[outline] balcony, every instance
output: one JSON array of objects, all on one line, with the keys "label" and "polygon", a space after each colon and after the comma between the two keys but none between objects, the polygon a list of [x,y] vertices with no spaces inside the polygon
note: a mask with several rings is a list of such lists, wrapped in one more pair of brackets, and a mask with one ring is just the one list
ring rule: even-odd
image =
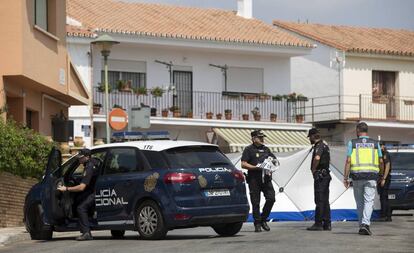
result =
[{"label": "balcony", "polygon": [[[133,106],[147,106],[151,107],[151,116],[160,117],[175,117],[201,119],[241,120],[256,121],[301,123],[305,120],[311,120],[304,117],[305,111],[305,101],[293,101],[280,97],[273,97],[269,95],[263,94],[232,92],[180,91],[165,91],[155,97],[149,89],[146,95],[138,94],[132,91],[112,91],[109,95],[109,104],[111,109],[115,105],[127,109]],[[94,103],[104,105],[105,98],[104,93],[98,88],[94,88]],[[104,110],[100,110],[99,114],[104,114]],[[174,113],[172,109],[178,109]]]},{"label": "balcony", "polygon": [[375,97],[371,95],[365,95],[361,94],[356,96],[335,96],[317,97],[310,99],[305,104],[305,118],[310,122],[323,122],[347,120],[355,121],[364,120],[372,120],[392,122],[414,122],[414,97],[392,96],[381,96]]}]

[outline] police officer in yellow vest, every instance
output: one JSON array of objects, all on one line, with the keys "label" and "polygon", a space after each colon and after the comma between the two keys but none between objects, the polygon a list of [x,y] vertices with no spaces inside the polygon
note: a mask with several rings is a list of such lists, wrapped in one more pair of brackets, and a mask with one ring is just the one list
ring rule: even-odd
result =
[{"label": "police officer in yellow vest", "polygon": [[345,164],[344,179],[343,181],[346,188],[350,187],[349,176],[351,176],[355,201],[356,201],[359,224],[359,235],[371,235],[372,233],[369,226],[374,204],[374,200],[379,172],[383,165],[381,148],[378,141],[369,138],[368,133],[368,126],[364,121],[356,125],[356,129],[357,139],[352,139],[348,144],[348,152],[347,159]]}]

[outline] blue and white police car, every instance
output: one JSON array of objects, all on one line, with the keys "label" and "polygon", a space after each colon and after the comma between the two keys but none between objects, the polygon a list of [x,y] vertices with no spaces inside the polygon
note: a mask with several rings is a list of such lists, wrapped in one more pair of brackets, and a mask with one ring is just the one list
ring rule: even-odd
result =
[{"label": "blue and white police car", "polygon": [[[249,212],[244,176],[219,149],[216,145],[198,142],[162,140],[156,141],[141,141],[107,144],[92,148],[92,156],[98,163],[99,174],[95,188],[95,209],[91,213],[92,230],[111,230],[113,237],[122,237],[126,230],[136,230],[143,239],[163,239],[169,230],[200,226],[211,226],[220,236],[231,236],[237,234],[246,220]],[[61,165],[61,153],[54,148],[50,155],[44,178],[29,191],[26,197],[24,210],[26,226],[32,239],[51,240],[53,231],[74,231],[79,230],[75,204],[76,193],[61,192],[55,190],[60,183],[69,186],[78,184],[83,174],[83,167],[75,156]]]}]

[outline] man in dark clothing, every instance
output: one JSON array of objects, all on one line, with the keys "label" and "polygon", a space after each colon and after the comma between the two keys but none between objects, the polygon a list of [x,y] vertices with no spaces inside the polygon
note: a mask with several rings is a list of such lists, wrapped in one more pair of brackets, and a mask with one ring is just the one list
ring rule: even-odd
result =
[{"label": "man in dark clothing", "polygon": [[321,139],[319,132],[316,128],[309,129],[308,136],[312,145],[313,143],[313,151],[311,167],[311,171],[313,176],[314,182],[314,199],[316,207],[315,210],[315,222],[312,226],[307,228],[307,230],[314,231],[331,230],[331,219],[329,199],[329,186],[331,179],[329,167],[330,165],[330,151],[327,143]]},{"label": "man in dark clothing", "polygon": [[[248,170],[247,182],[249,186],[251,205],[252,203],[252,210],[255,228],[255,232],[261,232],[261,227],[268,232],[270,229],[266,222],[275,201],[275,192],[272,183],[271,174],[263,173],[262,169],[257,166],[269,157],[276,159],[273,153],[271,153],[270,149],[263,144],[265,135],[259,130],[251,131],[252,144],[246,147],[243,152],[241,159],[241,167]],[[260,195],[262,191],[266,200],[261,216],[260,213]]]},{"label": "man in dark clothing", "polygon": [[75,240],[81,241],[88,240],[92,240],[93,238],[90,231],[89,216],[88,218],[90,209],[94,206],[95,202],[95,185],[98,174],[98,171],[94,168],[97,164],[94,159],[91,159],[91,150],[84,148],[79,153],[79,163],[84,165],[84,172],[83,177],[79,185],[69,187],[65,186],[59,186],[57,190],[64,192],[66,191],[71,192],[81,192],[77,197],[77,202],[79,203],[77,207],[77,211],[79,219],[80,230],[82,234]]},{"label": "man in dark clothing", "polygon": [[388,191],[390,184],[391,176],[391,172],[392,168],[389,153],[385,148],[385,144],[381,141],[380,145],[383,157],[384,169],[383,171],[380,171],[380,174],[377,187],[377,190],[380,197],[381,208],[381,212],[380,221],[392,221],[392,220],[391,216],[392,212],[390,208],[388,197]]}]

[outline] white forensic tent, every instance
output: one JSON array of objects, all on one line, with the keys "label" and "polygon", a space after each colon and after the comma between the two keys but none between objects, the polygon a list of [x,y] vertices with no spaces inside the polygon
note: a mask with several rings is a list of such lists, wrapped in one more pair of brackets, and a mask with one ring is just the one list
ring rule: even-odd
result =
[{"label": "white forensic tent", "polygon": [[[306,148],[295,153],[288,155],[280,153],[275,154],[278,158],[280,162],[280,167],[272,176],[273,184],[276,194],[276,200],[269,218],[274,221],[296,221],[313,220],[315,207],[314,200],[313,179],[310,170],[311,159],[312,157],[311,148]],[[346,155],[345,147],[331,148],[331,163],[330,167],[332,179],[330,186],[330,197],[331,217],[332,221],[357,220],[356,204],[354,199],[352,186],[348,190],[344,187],[342,182],[343,176],[343,168]],[[229,156],[236,168],[241,169],[241,154],[234,154]],[[374,209],[380,209],[378,195],[376,197]],[[262,193],[261,200],[261,210],[265,202],[265,200]],[[378,211],[374,211],[373,217],[378,217]],[[248,221],[252,221],[251,214]],[[249,192],[247,184],[246,185],[247,193]],[[248,171],[243,169],[244,173]]]}]

